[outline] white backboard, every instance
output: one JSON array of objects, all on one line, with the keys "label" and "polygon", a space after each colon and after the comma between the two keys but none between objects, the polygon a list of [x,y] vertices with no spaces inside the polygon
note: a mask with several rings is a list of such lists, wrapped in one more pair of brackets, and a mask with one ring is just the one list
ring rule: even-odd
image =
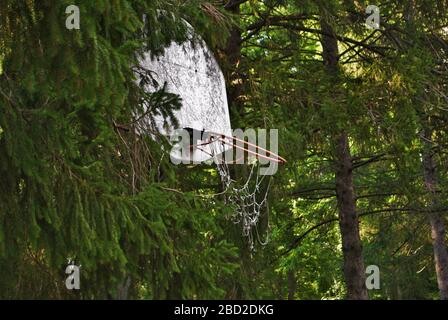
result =
[{"label": "white backboard", "polygon": [[[173,43],[165,49],[164,54],[155,58],[151,57],[150,53],[146,54],[141,64],[145,68],[154,72],[153,77],[162,86],[166,82],[166,91],[179,95],[182,100],[182,108],[174,113],[179,123],[179,128],[191,128],[199,131],[214,132],[230,135],[232,134],[224,76],[213,54],[202,39],[193,33],[193,29],[189,25],[189,40],[181,44]],[[200,162],[210,159],[210,155],[200,150],[194,150],[192,155],[187,156],[195,162]],[[172,126],[167,129],[163,127],[164,120],[160,117],[155,119],[159,130],[163,134],[169,136],[177,129]],[[175,155],[170,155],[184,160],[185,155]],[[147,88],[153,92],[156,88]]]}]

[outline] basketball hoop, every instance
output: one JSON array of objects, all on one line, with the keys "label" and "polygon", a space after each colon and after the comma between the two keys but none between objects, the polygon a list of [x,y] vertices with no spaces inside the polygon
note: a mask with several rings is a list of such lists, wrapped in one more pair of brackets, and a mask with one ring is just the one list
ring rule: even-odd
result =
[{"label": "basketball hoop", "polygon": [[[272,177],[270,177],[265,191],[260,200],[260,194],[262,185],[266,175],[260,176],[257,164],[258,160],[252,164],[249,175],[244,183],[240,187],[231,177],[228,164],[234,164],[234,161],[228,162],[225,157],[226,145],[236,149],[241,148],[250,155],[255,156],[257,160],[261,158],[282,164],[286,162],[285,159],[270,151],[255,144],[242,140],[238,138],[216,133],[209,133],[209,138],[205,141],[193,147],[200,148],[205,145],[210,145],[211,155],[219,174],[224,191],[225,199],[225,203],[232,206],[235,211],[232,217],[233,223],[242,225],[242,235],[247,238],[251,252],[255,249],[255,243],[256,239],[263,246],[268,243],[268,237],[263,241],[260,236],[258,230],[258,224],[262,209],[266,206],[270,186]],[[250,146],[257,151],[253,151],[248,148],[242,148],[235,143],[240,141],[247,146]],[[259,150],[266,154],[258,152]]]},{"label": "basketball hoop", "polygon": [[[174,42],[164,50],[164,54],[158,57],[154,57],[149,53],[145,54],[140,66],[147,70],[151,70],[152,79],[145,88],[148,92],[157,92],[162,84],[167,92],[176,94],[181,98],[182,108],[171,112],[177,120],[178,126],[171,122],[167,124],[166,117],[158,115],[154,117],[143,117],[139,122],[142,127],[156,127],[158,132],[170,138],[173,148],[170,153],[170,158],[173,163],[194,163],[199,164],[211,160],[216,166],[224,191],[225,202],[236,210],[232,216],[232,222],[242,225],[242,233],[248,240],[250,248],[254,249],[255,237],[262,244],[266,244],[258,235],[257,225],[262,209],[266,206],[271,177],[263,195],[260,195],[266,175],[260,176],[260,161],[278,164],[286,163],[285,159],[270,151],[254,143],[232,136],[232,131],[228,106],[224,76],[214,56],[205,43],[194,31],[191,25],[184,21],[188,30],[188,40],[180,44]],[[244,155],[257,159],[251,166],[250,175],[243,184],[232,179],[229,168],[231,164],[244,163]],[[193,132],[193,139],[185,139],[180,145],[172,139],[179,129],[189,134]],[[233,156],[234,149],[243,154],[242,158],[228,161],[226,154],[231,151]]]}]

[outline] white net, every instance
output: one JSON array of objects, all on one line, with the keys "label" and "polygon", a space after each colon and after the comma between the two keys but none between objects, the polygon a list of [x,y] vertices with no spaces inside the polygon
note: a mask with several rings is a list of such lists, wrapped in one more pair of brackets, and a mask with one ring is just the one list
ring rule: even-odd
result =
[{"label": "white net", "polygon": [[[225,145],[221,140],[212,138],[210,144],[210,148],[215,165],[220,176],[224,191],[226,204],[233,206],[235,211],[232,217],[233,222],[242,226],[242,235],[247,238],[250,249],[255,251],[255,241],[257,241],[262,245],[268,244],[268,235],[265,240],[261,239],[258,229],[258,226],[263,208],[266,208],[267,226],[269,232],[269,219],[267,207],[267,198],[271,181],[270,177],[265,191],[261,190],[266,176],[264,175],[260,177],[259,172],[258,162],[254,162],[251,166],[250,172],[245,182],[242,186],[238,186],[236,181],[232,179],[229,168],[228,163],[225,158]],[[263,191],[263,195],[259,194]]]}]

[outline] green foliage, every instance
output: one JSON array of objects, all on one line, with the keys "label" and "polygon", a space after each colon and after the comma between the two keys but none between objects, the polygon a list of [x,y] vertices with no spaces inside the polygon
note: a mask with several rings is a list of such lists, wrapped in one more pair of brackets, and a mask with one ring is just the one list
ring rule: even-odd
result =
[{"label": "green foliage", "polygon": [[[81,30],[65,29],[65,8],[74,1],[29,0],[25,1],[4,0],[0,8],[0,237],[0,298],[117,298],[119,288],[130,278],[129,298],[152,299],[213,299],[217,298],[310,299],[342,299],[346,293],[342,268],[342,253],[335,185],[335,135],[344,131],[349,137],[365,265],[379,265],[381,273],[381,289],[369,293],[373,299],[433,299],[438,298],[428,214],[435,198],[445,220],[448,195],[446,113],[448,68],[445,56],[448,49],[446,3],[442,1],[379,1],[382,28],[376,32],[365,27],[365,7],[369,1],[329,1],[283,0],[245,1],[238,10],[227,10],[221,1],[104,0],[76,2],[81,12]],[[151,127],[146,137],[137,129],[135,118],[161,116],[175,124],[174,113],[183,103],[161,83],[157,92],[147,93],[142,88],[153,81],[150,70],[140,69],[138,62],[143,53],[160,54],[171,41],[185,41],[186,20],[216,52],[228,78],[227,88],[239,87],[234,101],[230,101],[233,125],[243,128],[279,128],[279,153],[289,161],[275,175],[259,227],[260,241],[269,236],[269,242],[250,251],[238,225],[231,223],[232,208],[224,204],[217,172],[210,166],[172,166],[163,151],[166,141]],[[337,75],[329,75],[323,63],[321,19],[331,25],[338,37],[339,57]],[[422,155],[432,151],[437,162],[438,192],[429,195],[422,174]],[[69,259],[81,265],[81,291],[69,293],[64,286],[64,271]],[[242,35],[230,60],[227,39]],[[432,148],[422,139],[422,130],[430,128]],[[232,175],[243,175],[245,168],[233,168]]]},{"label": "green foliage", "polygon": [[[134,296],[138,295],[137,287],[142,283],[148,287],[150,297],[205,298],[223,295],[215,281],[233,271],[235,252],[231,244],[220,238],[222,231],[217,222],[220,213],[206,202],[187,195],[179,196],[163,189],[150,175],[157,163],[146,159],[155,155],[156,149],[135,133],[122,132],[115,124],[130,122],[134,114],[139,112],[142,100],[153,106],[155,111],[167,117],[172,117],[171,109],[181,107],[178,98],[162,90],[150,95],[146,94],[135,81],[134,67],[138,65],[138,56],[148,49],[156,54],[173,39],[181,41],[185,29],[179,15],[167,14],[180,12],[181,8],[159,1],[80,1],[81,27],[79,31],[65,30],[65,8],[71,1],[30,1],[24,2],[8,1],[2,8],[2,37],[3,73],[0,79],[0,121],[1,125],[0,154],[1,195],[0,200],[0,265],[13,271],[2,279],[2,297],[71,297],[63,287],[64,271],[69,258],[82,266],[83,289],[79,295],[84,298],[98,298],[115,297],[118,286],[127,276],[133,278]],[[32,292],[40,281],[21,277],[29,271],[55,275],[40,292]],[[145,146],[146,153],[130,154],[129,149]],[[137,164],[141,164],[137,186],[135,182]],[[147,19],[144,25],[143,13]]]},{"label": "green foliage", "polygon": [[[431,249],[430,232],[425,211],[428,205],[422,173],[421,153],[423,149],[420,137],[423,119],[429,116],[438,130],[445,126],[446,114],[440,114],[440,93],[446,91],[446,63],[439,58],[446,54],[446,35],[440,28],[447,19],[441,0],[434,6],[426,6],[424,1],[415,1],[414,20],[419,22],[409,31],[409,21],[403,17],[403,11],[409,10],[404,3],[396,1],[380,3],[382,31],[371,31],[365,27],[364,2],[327,2],[289,1],[274,2],[265,1],[243,5],[243,53],[244,59],[238,73],[249,76],[243,79],[246,92],[244,107],[249,115],[242,122],[257,123],[261,118],[270,128],[281,128],[280,154],[290,161],[277,175],[271,211],[274,215],[272,246],[278,246],[278,251],[270,251],[276,258],[273,268],[277,273],[276,286],[281,287],[271,296],[286,298],[288,288],[296,288],[296,299],[343,298],[344,291],[341,274],[341,251],[338,233],[334,179],[334,135],[342,130],[348,132],[353,160],[358,212],[360,216],[365,265],[377,264],[381,271],[381,291],[370,291],[371,298],[436,298],[437,292]],[[319,21],[322,17],[329,21],[339,37],[340,72],[337,78],[327,76],[322,62]],[[445,145],[438,139],[438,161],[443,161]],[[446,180],[446,170],[440,165],[439,179]],[[443,199],[446,188],[441,181],[439,199]],[[259,278],[270,279],[265,270]],[[292,271],[294,282],[288,280]]]}]

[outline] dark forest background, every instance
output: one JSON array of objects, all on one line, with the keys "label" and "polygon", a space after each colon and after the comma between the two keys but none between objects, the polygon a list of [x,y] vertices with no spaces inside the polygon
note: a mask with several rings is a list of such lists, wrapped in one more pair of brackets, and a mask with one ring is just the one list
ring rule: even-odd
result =
[{"label": "dark forest background", "polygon": [[[97,0],[1,0],[0,15],[0,298],[22,298],[248,299],[448,299],[448,258],[445,225],[447,216],[448,172],[448,2],[443,0],[364,1],[360,0],[231,0],[227,1]],[[213,50],[226,77],[232,127],[279,129],[279,154],[288,160],[273,178],[259,231],[262,238],[269,234],[269,244],[250,250],[239,226],[231,222],[232,209],[218,195],[221,185],[214,166],[173,166],[161,150],[162,137],[139,135],[133,128],[133,117],[141,111],[143,103],[152,107],[153,115],[169,114],[183,102],[163,90],[148,94],[136,79],[138,60],[145,51],[160,54],[171,41],[183,41],[186,29],[180,17],[189,22]],[[64,284],[68,258],[81,265],[81,291],[68,291]],[[78,4],[81,15],[80,30],[65,29],[65,7]],[[365,268],[377,264],[381,275],[380,290],[367,290]],[[366,27],[366,6],[372,4],[379,6],[381,19],[379,30]],[[236,180],[248,173],[240,166],[231,172]]]}]

